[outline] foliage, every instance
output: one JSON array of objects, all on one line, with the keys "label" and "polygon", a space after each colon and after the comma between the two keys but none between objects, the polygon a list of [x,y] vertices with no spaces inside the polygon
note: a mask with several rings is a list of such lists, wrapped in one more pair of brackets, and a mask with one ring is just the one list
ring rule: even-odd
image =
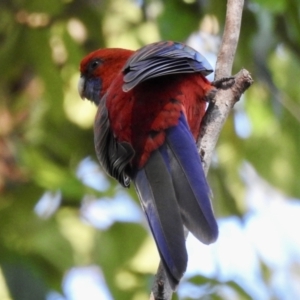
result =
[{"label": "foliage", "polygon": [[[73,266],[97,263],[101,266],[112,295],[117,299],[133,299],[139,295],[147,295],[151,285],[151,275],[133,268],[131,262],[146,241],[146,230],[137,223],[115,224],[108,230],[100,231],[80,220],[81,204],[86,195],[95,199],[107,196],[113,198],[120,188],[110,180],[109,185],[103,192],[91,187],[80,179],[76,172],[79,163],[88,155],[95,160],[92,125],[95,108],[81,101],[76,90],[79,62],[84,55],[98,47],[114,47],[135,48],[160,39],[175,39],[184,42],[191,33],[199,32],[199,26],[210,34],[217,30],[215,26],[204,26],[203,20],[215,20],[219,28],[218,35],[222,36],[225,14],[225,1],[173,1],[151,0],[146,1],[122,0],[91,1],[75,0],[36,1],[4,0],[0,2],[0,63],[1,67],[0,80],[0,258],[1,268],[13,299],[29,300],[34,293],[38,299],[44,299],[47,292],[51,290],[62,291],[62,279],[66,271]],[[250,162],[262,177],[291,197],[300,198],[300,186],[298,182],[300,138],[299,76],[300,65],[299,18],[300,3],[296,0],[272,1],[251,0],[246,2],[239,46],[235,61],[234,73],[245,66],[252,74],[256,83],[246,94],[226,123],[216,151],[216,161],[212,167],[209,179],[214,193],[216,211],[219,216],[237,215],[241,217],[248,211],[243,202],[244,186],[239,173],[241,165],[244,161]],[[45,191],[61,192],[61,206],[53,216],[43,219],[34,212],[34,207]],[[115,277],[126,273],[133,280],[130,286],[121,285]],[[246,299],[248,295],[233,282],[229,282],[229,286]],[[90,235],[89,246],[83,247],[77,240]],[[83,234],[76,236],[74,228]]]}]

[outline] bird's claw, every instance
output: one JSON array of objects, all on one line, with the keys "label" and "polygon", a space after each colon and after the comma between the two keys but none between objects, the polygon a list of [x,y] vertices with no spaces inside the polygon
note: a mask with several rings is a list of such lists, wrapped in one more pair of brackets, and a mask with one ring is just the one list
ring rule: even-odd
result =
[{"label": "bird's claw", "polygon": [[228,77],[224,77],[220,79],[213,81],[211,84],[218,89],[227,89],[232,87],[235,82],[235,78],[234,76],[230,76]]}]

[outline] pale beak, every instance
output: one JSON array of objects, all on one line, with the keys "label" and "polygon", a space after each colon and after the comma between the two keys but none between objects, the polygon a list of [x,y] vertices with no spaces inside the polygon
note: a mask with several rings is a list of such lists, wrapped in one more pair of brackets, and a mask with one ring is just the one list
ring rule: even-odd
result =
[{"label": "pale beak", "polygon": [[83,101],[85,98],[84,94],[85,82],[86,80],[84,76],[82,75],[81,75],[77,85],[78,91],[79,94]]}]

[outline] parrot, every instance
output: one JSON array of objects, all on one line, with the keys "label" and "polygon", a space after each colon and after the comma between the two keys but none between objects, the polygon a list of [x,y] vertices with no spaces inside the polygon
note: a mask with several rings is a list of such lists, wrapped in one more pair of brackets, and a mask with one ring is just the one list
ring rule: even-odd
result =
[{"label": "parrot", "polygon": [[215,92],[215,86],[205,77],[213,71],[208,61],[197,51],[183,43],[171,41],[161,41],[144,46],[136,51],[118,48],[103,48],[92,52],[82,59],[80,66],[80,76],[78,87],[80,97],[91,101],[97,105],[97,111],[94,124],[94,140],[96,154],[100,164],[107,174],[114,178],[124,187],[129,187],[133,183],[155,242],[171,288],[175,291],[186,270],[188,261],[184,231],[184,227],[205,245],[215,242],[218,236],[218,228],[211,202],[211,191],[206,179],[197,149],[196,142],[199,136],[201,121],[205,113],[207,102]]}]

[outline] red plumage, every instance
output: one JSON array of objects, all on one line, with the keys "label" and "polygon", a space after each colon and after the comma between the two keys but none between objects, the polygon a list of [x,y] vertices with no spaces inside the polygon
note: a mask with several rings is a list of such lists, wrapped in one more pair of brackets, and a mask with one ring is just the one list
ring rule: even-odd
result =
[{"label": "red plumage", "polygon": [[[184,113],[187,119],[195,140],[199,137],[200,123],[205,112],[206,104],[206,95],[211,91],[212,87],[204,76],[197,74],[185,74],[183,75],[174,75],[163,77],[154,78],[141,83],[133,90],[126,93],[122,92],[122,85],[123,79],[121,75],[115,80],[108,90],[107,107],[109,114],[111,120],[116,120],[115,122],[111,122],[111,126],[118,140],[130,143],[136,151],[135,162],[141,168],[145,164],[151,152],[163,144],[165,133],[165,129],[177,125],[181,110]],[[130,119],[131,127],[126,127]]]},{"label": "red plumage", "polygon": [[[142,82],[137,88],[126,93],[122,91],[123,79],[123,75],[121,71],[129,57],[133,55],[134,51],[115,48],[110,49],[101,49],[91,53],[83,59],[80,66],[80,70],[83,75],[86,71],[88,64],[96,58],[101,57],[101,66],[94,71],[93,76],[97,77],[101,77],[103,81],[100,94],[99,99],[108,92],[108,96],[106,101],[110,120],[117,120],[110,123],[118,141],[122,141],[130,143],[136,151],[136,155],[133,163],[141,167],[145,164],[151,152],[163,144],[164,140],[164,129],[177,125],[180,111],[184,112],[195,140],[199,137],[200,124],[205,112],[207,97],[214,88],[208,80],[201,73],[183,74],[155,78]],[[159,132],[154,135],[150,133],[154,131]],[[131,127],[126,126],[131,121]],[[170,102],[169,99],[175,100]]]},{"label": "red plumage", "polygon": [[160,42],[145,47],[135,52],[123,49],[101,49],[93,52],[83,59],[80,66],[81,78],[79,85],[79,92],[81,96],[89,99],[98,105],[94,128],[96,153],[101,164],[107,173],[114,177],[124,186],[129,186],[129,181],[133,181],[146,215],[172,288],[176,287],[186,269],[187,257],[183,229],[184,225],[203,243],[209,244],[217,238],[218,230],[209,199],[210,192],[202,168],[195,142],[199,136],[200,124],[205,112],[206,102],[215,89],[204,76],[213,71],[203,56],[185,44],[170,42]]}]

